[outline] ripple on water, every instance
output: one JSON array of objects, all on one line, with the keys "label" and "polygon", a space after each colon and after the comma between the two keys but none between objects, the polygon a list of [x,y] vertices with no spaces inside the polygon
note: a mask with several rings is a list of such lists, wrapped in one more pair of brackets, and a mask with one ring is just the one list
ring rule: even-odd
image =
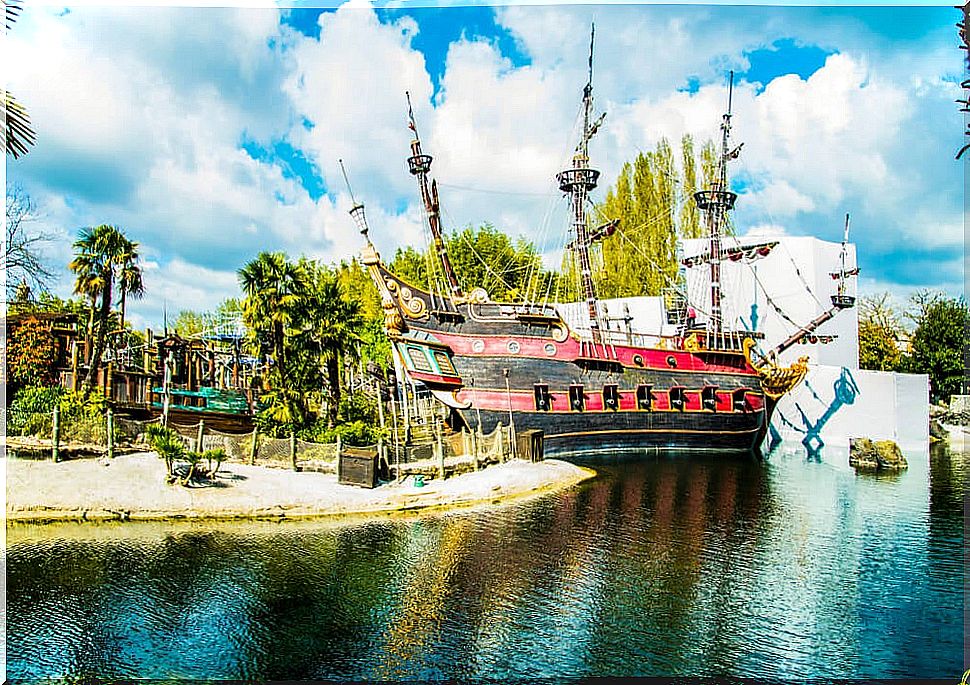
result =
[{"label": "ripple on water", "polygon": [[131,533],[38,541],[21,536],[8,547],[8,672],[11,678],[166,677],[234,679],[437,679],[679,675],[756,676],[778,679],[951,676],[962,668],[962,501],[966,491],[965,463],[950,456],[911,460],[911,473],[878,480],[789,455],[763,463],[725,459],[654,459],[602,467],[601,477],[571,490],[508,506],[406,520],[359,523],[238,526],[162,526]]}]

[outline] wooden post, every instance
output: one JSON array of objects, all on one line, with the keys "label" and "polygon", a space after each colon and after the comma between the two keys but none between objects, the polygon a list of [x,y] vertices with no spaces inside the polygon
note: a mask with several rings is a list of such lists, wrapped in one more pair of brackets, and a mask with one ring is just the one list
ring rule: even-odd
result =
[{"label": "wooden post", "polygon": [[290,453],[292,469],[295,471],[299,471],[297,463],[297,457],[296,440],[295,431],[291,431],[290,436]]},{"label": "wooden post", "polygon": [[196,451],[200,453],[203,452],[203,446],[204,432],[205,428],[204,419],[200,419],[199,424],[197,435]]},{"label": "wooden post", "polygon": [[73,340],[71,344],[71,371],[72,375],[71,386],[71,390],[77,391],[78,385],[77,379],[79,370],[78,363],[78,345],[77,340]]},{"label": "wooden post", "polygon": [[473,462],[475,471],[480,471],[479,452],[479,444],[477,431],[471,431],[470,436],[470,443],[471,447],[470,450],[473,456]]},{"label": "wooden post", "polygon": [[341,463],[341,456],[342,444],[340,434],[337,435],[336,446],[337,457],[336,466],[336,471],[338,483],[339,483],[342,474]]},{"label": "wooden post", "polygon": [[445,478],[445,466],[444,457],[443,434],[443,430],[439,424],[435,424],[433,428],[435,432],[437,457],[438,461],[438,468],[439,476],[443,481]]},{"label": "wooden post", "polygon": [[60,429],[60,416],[59,405],[55,404],[53,411],[52,444],[52,460],[55,462],[59,462],[59,451]]},{"label": "wooden post", "polygon": [[113,459],[115,455],[114,452],[114,439],[113,430],[114,426],[113,421],[113,411],[111,407],[108,406],[106,414],[107,442],[107,455],[109,459]]},{"label": "wooden post", "polygon": [[255,465],[256,461],[258,446],[258,429],[254,427],[252,435],[252,441],[250,455],[250,465]]},{"label": "wooden post", "polygon": [[162,425],[167,427],[170,403],[171,366],[167,357],[163,357],[163,402]]}]

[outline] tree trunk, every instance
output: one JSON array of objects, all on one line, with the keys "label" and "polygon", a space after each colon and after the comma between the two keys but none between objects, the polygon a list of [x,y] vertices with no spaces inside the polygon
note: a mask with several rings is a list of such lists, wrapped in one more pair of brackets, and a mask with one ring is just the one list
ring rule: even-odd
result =
[{"label": "tree trunk", "polygon": [[92,390],[100,367],[101,358],[106,345],[112,293],[112,284],[109,279],[103,292],[98,319],[98,333],[93,353],[90,359],[88,371],[84,386],[84,394],[85,400]]},{"label": "tree trunk", "polygon": [[339,361],[336,355],[329,355],[326,364],[327,370],[327,374],[330,392],[328,427],[332,427],[336,425],[341,396],[340,385]]}]

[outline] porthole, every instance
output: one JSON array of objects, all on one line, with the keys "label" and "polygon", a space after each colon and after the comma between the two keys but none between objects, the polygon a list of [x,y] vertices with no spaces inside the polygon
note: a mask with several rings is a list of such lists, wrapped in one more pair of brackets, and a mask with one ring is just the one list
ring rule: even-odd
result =
[{"label": "porthole", "polygon": [[633,363],[638,366],[643,366],[644,364],[644,360],[641,354],[635,354],[633,357]]},{"label": "porthole", "polygon": [[549,356],[554,356],[556,353],[556,346],[551,343],[546,343],[544,346],[545,353]]},{"label": "porthole", "polygon": [[476,353],[480,353],[484,351],[485,345],[484,341],[480,339],[477,339],[472,342],[472,350]]},{"label": "porthole", "polygon": [[666,358],[666,364],[672,368],[676,368],[677,366],[677,362],[676,358],[672,355],[668,355]]},{"label": "porthole", "polygon": [[520,344],[514,340],[510,340],[507,344],[507,349],[511,354],[517,354],[520,350]]}]

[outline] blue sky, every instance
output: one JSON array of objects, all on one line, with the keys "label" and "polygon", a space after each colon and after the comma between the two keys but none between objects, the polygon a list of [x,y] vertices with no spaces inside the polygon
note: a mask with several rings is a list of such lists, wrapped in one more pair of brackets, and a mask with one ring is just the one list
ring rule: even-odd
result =
[{"label": "blue sky", "polygon": [[[209,309],[238,292],[235,270],[263,249],[334,260],[350,258],[361,245],[346,212],[350,203],[336,159],[344,159],[358,199],[366,201],[374,239],[387,257],[401,244],[423,244],[418,196],[405,166],[409,138],[404,91],[410,91],[425,146],[434,156],[447,227],[486,222],[537,242],[555,263],[567,219],[552,178],[567,158],[586,67],[589,23],[597,22],[595,101],[609,116],[591,151],[607,186],[624,162],[665,136],[674,142],[687,132],[701,140],[714,135],[726,98],[726,73],[735,70],[735,138],[746,143],[743,157],[733,171],[741,198],[735,220],[742,232],[840,238],[843,214],[851,212],[865,292],[889,290],[901,296],[923,286],[962,294],[964,281],[963,164],[953,159],[964,125],[956,106],[963,69],[953,26],[960,14],[948,5],[933,7],[813,7],[609,4],[420,6],[356,1],[323,9],[290,8],[112,7],[29,5],[3,45],[10,90],[30,108],[38,134],[37,148],[20,161],[6,160],[6,182],[20,184],[41,207],[45,230],[60,237],[46,252],[58,268],[70,259],[70,242],[83,225],[116,223],[143,245],[148,295],[130,308],[137,325],[159,324],[163,309]],[[71,292],[66,271],[54,289],[64,296]]]}]

